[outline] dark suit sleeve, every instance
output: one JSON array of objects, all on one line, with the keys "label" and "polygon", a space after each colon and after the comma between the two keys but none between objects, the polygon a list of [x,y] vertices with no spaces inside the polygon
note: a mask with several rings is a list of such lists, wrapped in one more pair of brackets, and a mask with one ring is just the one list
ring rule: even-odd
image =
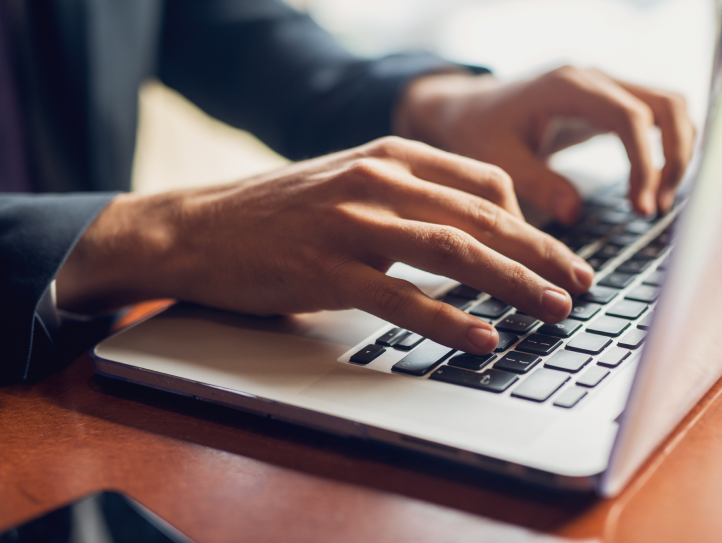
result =
[{"label": "dark suit sleeve", "polygon": [[299,13],[278,0],[167,0],[158,73],[163,82],[180,92],[207,112],[229,124],[252,132],[281,154],[292,159],[301,159],[355,146],[391,133],[392,112],[401,90],[410,79],[421,74],[448,69],[454,65],[429,54],[395,55],[376,60],[361,60],[345,50],[307,16]]},{"label": "dark suit sleeve", "polygon": [[0,313],[0,334],[2,349],[0,360],[0,384],[40,376],[62,361],[57,338],[51,335],[37,312],[39,302],[69,253],[86,228],[115,195],[113,192],[77,195],[0,195],[0,299],[3,309]]}]

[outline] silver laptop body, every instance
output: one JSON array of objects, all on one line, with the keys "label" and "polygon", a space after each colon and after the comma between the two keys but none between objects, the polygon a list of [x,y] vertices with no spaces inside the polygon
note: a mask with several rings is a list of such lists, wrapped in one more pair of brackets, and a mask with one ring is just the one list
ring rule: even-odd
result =
[{"label": "silver laptop body", "polygon": [[[580,326],[569,338],[539,333],[543,323],[535,323],[523,331],[524,317],[485,294],[462,289],[458,283],[398,265],[391,272],[417,283],[425,292],[485,318],[517,338],[490,360],[474,360],[425,340],[415,343],[413,337],[374,317],[357,310],[318,313],[276,318],[254,318],[181,303],[105,339],[92,351],[94,370],[100,374],[343,435],[385,443],[452,461],[559,488],[596,491],[607,496],[615,495],[722,374],[722,118],[712,106],[700,161],[693,174],[694,189],[686,204],[681,202],[671,214],[645,226],[636,219],[623,220],[619,189],[612,189],[592,202],[588,226],[617,218],[617,224],[594,231],[607,232],[578,248],[584,258],[604,257],[595,284],[611,284],[615,297],[606,303],[578,300]],[[591,334],[600,340],[585,353],[574,338],[620,319],[627,321],[624,329]],[[633,277],[624,288],[612,276],[620,268]],[[549,354],[538,354],[539,336],[555,344]],[[667,247],[674,219],[685,208],[674,228],[674,253]],[[621,309],[638,308],[647,306],[639,315],[617,316]],[[612,239],[617,243],[614,255],[606,248]],[[559,236],[566,241],[578,233],[568,231]],[[599,308],[589,317],[588,307]]]}]

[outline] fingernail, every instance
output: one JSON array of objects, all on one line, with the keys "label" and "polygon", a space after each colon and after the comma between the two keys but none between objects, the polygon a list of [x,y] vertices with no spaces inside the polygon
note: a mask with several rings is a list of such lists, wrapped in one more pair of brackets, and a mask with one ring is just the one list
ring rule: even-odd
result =
[{"label": "fingernail", "polygon": [[585,261],[581,259],[575,259],[572,263],[573,273],[577,284],[585,291],[590,287],[593,281],[595,273],[592,267]]},{"label": "fingernail", "polygon": [[498,339],[493,331],[488,329],[477,327],[472,327],[468,333],[468,339],[476,349],[485,353],[491,352],[498,345]]},{"label": "fingernail", "polygon": [[542,301],[544,307],[551,315],[566,317],[568,313],[569,299],[568,295],[551,289],[546,289],[543,294]]}]

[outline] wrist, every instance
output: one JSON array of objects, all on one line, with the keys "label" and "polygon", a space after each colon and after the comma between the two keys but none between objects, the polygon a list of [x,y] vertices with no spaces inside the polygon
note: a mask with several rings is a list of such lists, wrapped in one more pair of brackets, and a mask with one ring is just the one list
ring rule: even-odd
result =
[{"label": "wrist", "polygon": [[393,127],[395,134],[408,139],[418,140],[445,150],[451,150],[449,143],[452,139],[452,132],[456,124],[459,110],[464,98],[472,92],[478,92],[487,88],[496,88],[500,83],[490,74],[478,76],[461,70],[452,72],[422,76],[410,82],[402,94],[394,114]]},{"label": "wrist", "polygon": [[113,199],[86,230],[73,249],[56,277],[58,307],[70,311],[89,314],[107,311],[148,299],[170,297],[177,290],[173,288],[172,259],[178,236],[175,222],[178,206],[176,192],[158,195],[146,196],[123,194]]}]

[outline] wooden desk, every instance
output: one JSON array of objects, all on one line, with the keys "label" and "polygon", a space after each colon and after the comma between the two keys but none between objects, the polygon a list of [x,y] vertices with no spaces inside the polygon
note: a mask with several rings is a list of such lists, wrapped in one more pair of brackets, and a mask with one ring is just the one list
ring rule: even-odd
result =
[{"label": "wooden desk", "polygon": [[666,451],[655,456],[627,490],[615,500],[603,501],[592,496],[562,495],[513,484],[509,481],[373,444],[341,438],[159,392],[94,376],[87,354],[60,373],[32,386],[22,385],[0,388],[0,531],[100,489],[114,489],[133,497],[199,543],[229,541],[457,542],[470,541],[553,541],[564,538],[626,542],[717,542],[722,537],[722,381],[713,388],[668,442]]}]

